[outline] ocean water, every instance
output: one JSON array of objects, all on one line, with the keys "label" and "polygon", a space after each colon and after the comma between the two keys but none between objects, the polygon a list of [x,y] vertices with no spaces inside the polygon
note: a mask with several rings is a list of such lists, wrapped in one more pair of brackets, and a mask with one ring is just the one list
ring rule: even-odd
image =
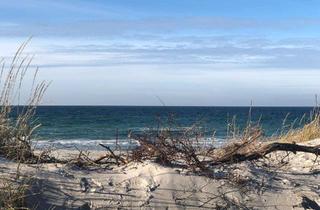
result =
[{"label": "ocean water", "polygon": [[[250,107],[159,107],[153,106],[148,107],[132,106],[41,106],[37,108],[36,116],[37,122],[43,124],[36,132],[37,145],[54,145],[57,147],[95,147],[99,143],[114,145],[115,141],[118,140],[120,144],[127,145],[133,142],[128,139],[128,133],[130,132],[138,135],[156,128],[170,126],[178,131],[192,126],[196,124],[204,133],[204,139],[212,140],[213,133],[215,133],[215,138],[220,143],[225,141],[227,133],[227,125],[235,115],[237,125],[241,127],[245,126],[248,120],[249,112]],[[278,135],[283,129],[283,124],[290,126],[293,122],[295,127],[301,126],[309,120],[313,107],[253,107],[251,111],[251,117],[252,121],[259,121],[265,131],[265,136]]]}]

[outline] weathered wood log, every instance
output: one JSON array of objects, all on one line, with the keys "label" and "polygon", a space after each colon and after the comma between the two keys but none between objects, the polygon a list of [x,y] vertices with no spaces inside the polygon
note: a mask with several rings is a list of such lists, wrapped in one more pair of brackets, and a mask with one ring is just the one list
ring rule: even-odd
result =
[{"label": "weathered wood log", "polygon": [[238,152],[236,151],[230,155],[226,156],[223,156],[219,159],[212,161],[210,162],[212,163],[206,162],[212,165],[225,164],[229,164],[236,163],[244,161],[250,161],[259,159],[272,152],[279,151],[286,151],[296,153],[296,152],[300,152],[311,153],[316,155],[320,155],[320,147],[318,146],[308,146],[300,145],[292,143],[280,143],[274,142],[276,143],[267,143],[253,150],[245,152]]}]

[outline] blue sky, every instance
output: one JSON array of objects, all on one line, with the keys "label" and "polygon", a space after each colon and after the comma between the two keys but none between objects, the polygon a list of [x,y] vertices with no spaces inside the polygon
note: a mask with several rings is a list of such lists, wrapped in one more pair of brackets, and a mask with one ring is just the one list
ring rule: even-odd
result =
[{"label": "blue sky", "polygon": [[28,0],[14,1],[0,1],[0,57],[9,58],[21,43],[32,35],[33,39],[26,52],[36,55],[34,62],[40,66],[40,79],[53,80],[44,100],[44,104],[89,105],[161,105],[158,96],[168,105],[249,105],[252,99],[255,105],[313,105],[314,95],[320,93],[320,26],[320,0],[226,0],[222,1],[208,0],[112,0],[104,1],[92,0],[88,1],[76,0]]}]

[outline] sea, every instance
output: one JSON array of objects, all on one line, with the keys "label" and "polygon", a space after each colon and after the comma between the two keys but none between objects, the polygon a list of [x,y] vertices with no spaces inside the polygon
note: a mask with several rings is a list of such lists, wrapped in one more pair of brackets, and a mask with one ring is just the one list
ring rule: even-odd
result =
[{"label": "sea", "polygon": [[130,147],[136,143],[132,139],[133,135],[137,136],[161,129],[169,128],[173,131],[180,132],[195,126],[201,130],[204,141],[213,142],[217,144],[222,144],[229,140],[230,132],[230,125],[235,124],[240,130],[246,126],[249,120],[260,124],[264,131],[264,135],[267,137],[279,135],[286,130],[291,128],[301,127],[310,120],[310,116],[314,109],[313,107],[209,107],[165,106],[39,106],[34,117],[35,122],[42,125],[36,130],[34,138],[35,145],[39,147],[74,148],[99,149],[99,144],[118,145],[125,147]]}]

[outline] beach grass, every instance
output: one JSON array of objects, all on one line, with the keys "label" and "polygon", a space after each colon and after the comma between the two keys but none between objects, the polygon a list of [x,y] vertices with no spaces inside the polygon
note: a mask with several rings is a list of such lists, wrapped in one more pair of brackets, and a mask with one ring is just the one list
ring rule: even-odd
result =
[{"label": "beach grass", "polygon": [[292,129],[290,129],[279,137],[278,138],[280,142],[288,142],[293,143],[293,142],[297,143],[302,142],[313,140],[319,138],[320,138],[320,113],[318,112],[314,114],[310,122],[306,124],[300,128]]},{"label": "beach grass", "polygon": [[[33,118],[37,106],[40,102],[48,86],[48,84],[44,81],[37,83],[36,79],[39,68],[35,68],[33,72],[33,81],[31,87],[24,87],[23,84],[26,74],[30,73],[31,63],[34,57],[24,53],[24,50],[30,40],[30,39],[21,45],[7,66],[6,59],[0,59],[0,83],[1,87],[0,98],[0,155],[10,160],[13,160],[18,163],[17,166],[16,177],[0,178],[0,209],[27,209],[23,207],[25,195],[28,185],[22,180],[26,179],[20,177],[20,166],[22,163],[35,162],[37,157],[34,155],[31,143],[34,131],[41,125],[34,123]],[[25,101],[21,102],[21,97],[20,93],[23,88],[30,88],[30,95]]]},{"label": "beach grass", "polygon": [[0,182],[0,209],[14,210],[15,209],[29,209],[24,206],[26,206],[25,201],[28,189],[30,184],[19,181],[18,183],[16,180],[4,179],[3,177]]},{"label": "beach grass", "polygon": [[[38,69],[36,68],[33,74],[33,80],[32,85],[30,88],[30,96],[21,103],[20,95],[22,88],[28,88],[23,86],[23,81],[30,68],[33,57],[24,54],[24,50],[29,41],[28,40],[20,46],[9,65],[6,65],[5,60],[2,60],[1,65],[1,80],[0,104],[1,108],[0,113],[0,154],[9,159],[13,159],[22,162],[29,160],[33,155],[31,145],[31,141],[33,133],[40,125],[36,124],[32,121],[37,106],[40,102],[48,86],[48,84],[44,81],[37,83],[35,82],[36,80]],[[12,111],[15,105],[16,110]]]}]

